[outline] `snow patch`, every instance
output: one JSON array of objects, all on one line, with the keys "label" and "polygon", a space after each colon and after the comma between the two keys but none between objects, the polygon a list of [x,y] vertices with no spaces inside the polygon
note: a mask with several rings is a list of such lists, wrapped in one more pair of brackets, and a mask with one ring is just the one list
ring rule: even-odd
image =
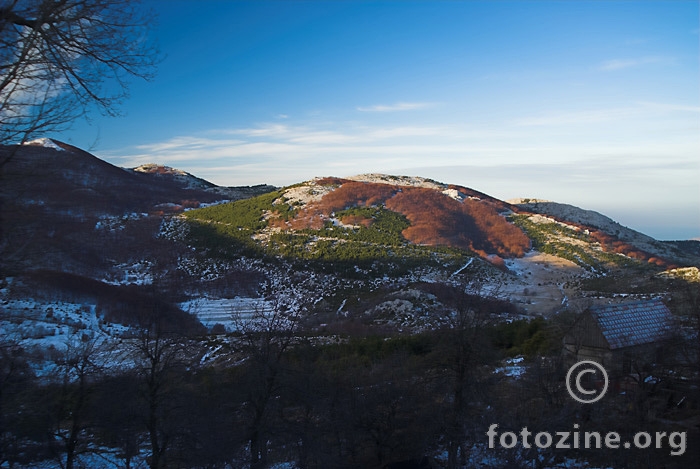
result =
[{"label": "snow patch", "polygon": [[504,366],[495,369],[494,372],[496,374],[503,374],[508,377],[511,377],[515,379],[518,379],[523,376],[526,371],[526,367],[523,363],[525,357],[520,356],[504,360]]},{"label": "snow patch", "polygon": [[229,331],[235,331],[239,329],[242,323],[248,322],[261,315],[267,315],[273,312],[274,308],[272,304],[260,298],[241,297],[229,298],[211,298],[201,297],[178,304],[182,310],[194,315],[207,327],[211,327],[217,324],[222,324]]},{"label": "snow patch", "polygon": [[116,285],[149,285],[153,284],[153,275],[152,270],[154,266],[153,262],[146,260],[136,262],[119,264],[113,267],[114,272],[111,277],[104,278],[102,281],[109,284]]},{"label": "snow patch", "polygon": [[453,277],[457,275],[464,270],[470,266],[474,259],[473,257],[471,258],[470,258],[466,264],[452,274],[451,277]]},{"label": "snow patch", "polygon": [[132,169],[136,172],[149,173],[168,174],[173,175],[188,176],[189,174],[185,171],[170,167],[170,166],[159,165],[154,163],[147,163]]},{"label": "snow patch", "polygon": [[46,148],[50,148],[59,151],[65,151],[65,149],[60,146],[53,140],[49,138],[40,138],[31,141],[25,142],[24,145],[29,146],[38,146]]},{"label": "snow patch", "polygon": [[464,201],[465,197],[462,193],[455,189],[447,189],[441,192],[445,195],[457,201],[462,202]]},{"label": "snow patch", "polygon": [[129,221],[136,220],[148,217],[148,213],[139,213],[134,212],[126,214],[120,216],[110,215],[109,214],[101,215],[95,225],[95,230],[119,231],[124,229]]}]

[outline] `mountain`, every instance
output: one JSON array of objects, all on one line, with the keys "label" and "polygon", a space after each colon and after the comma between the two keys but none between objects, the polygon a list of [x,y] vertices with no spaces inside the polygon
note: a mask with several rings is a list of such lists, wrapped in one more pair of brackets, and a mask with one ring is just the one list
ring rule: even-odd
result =
[{"label": "mountain", "polygon": [[[342,244],[334,241],[334,249],[347,250],[348,243],[371,233],[395,237],[385,242],[421,246],[442,246],[471,252],[500,265],[506,258],[521,258],[531,248],[568,259],[590,270],[604,270],[635,261],[644,262],[666,268],[699,261],[696,253],[683,251],[675,243],[663,243],[619,224],[599,213],[553,202],[522,200],[504,202],[466,187],[441,183],[423,178],[369,174],[344,179],[332,177],[318,178],[266,195],[258,205],[234,204],[229,207],[213,207],[188,213],[188,219],[217,223],[216,231],[250,244],[251,238],[265,241],[252,244],[283,253],[290,248],[290,242],[279,241],[280,236],[294,233],[296,245],[305,244],[295,257],[323,258],[325,254],[319,252],[316,231],[328,239],[343,240]],[[392,218],[392,226],[385,225]]]},{"label": "mountain", "polygon": [[[486,296],[496,296],[514,306],[501,308],[531,314],[549,314],[592,295],[584,292],[603,288],[593,280],[603,279],[609,294],[646,294],[663,287],[655,284],[662,278],[689,277],[700,264],[696,242],[663,243],[620,225],[602,214],[566,205],[529,199],[505,202],[471,188],[418,177],[366,174],[347,178],[321,177],[280,189],[265,185],[223,188],[172,167],[152,164],[130,169],[116,167],[82,150],[55,140],[42,139],[22,146],[0,147],[2,244],[2,278],[14,278],[16,292],[43,291],[48,298],[56,294],[56,285],[69,285],[70,294],[83,299],[86,289],[76,287],[76,277],[119,287],[134,286],[154,289],[182,307],[213,311],[210,317],[222,317],[218,311],[229,306],[204,303],[242,297],[261,302],[274,289],[285,289],[287,301],[300,306],[302,297],[311,298],[317,307],[362,314],[391,300],[413,311],[427,307],[435,284],[456,286]],[[343,295],[358,288],[364,292],[357,301]],[[416,295],[416,302],[404,298]]]},{"label": "mountain", "polygon": [[140,212],[150,212],[165,204],[210,203],[220,200],[233,200],[275,189],[270,186],[227,188],[219,187],[181,171],[159,165],[145,165],[131,169],[119,168],[71,145],[48,139],[40,139],[21,146],[0,146],[0,164],[3,179],[2,200],[14,200],[20,204],[60,207],[92,215],[130,210]]},{"label": "mountain", "polygon": [[689,241],[659,241],[649,236],[626,227],[604,215],[594,211],[582,209],[571,205],[535,199],[517,199],[509,201],[523,210],[548,216],[556,220],[590,228],[601,231],[606,234],[635,247],[639,250],[664,259],[668,259],[680,264],[695,264],[700,253],[698,250],[699,244]]},{"label": "mountain", "polygon": [[42,139],[20,146],[0,146],[0,188],[3,259],[0,266],[11,271],[18,269],[58,268],[81,274],[101,258],[111,256],[104,248],[101,234],[107,230],[124,229],[126,220],[140,220],[154,223],[167,213],[174,213],[205,203],[243,198],[273,190],[271,186],[238,187],[222,188],[184,173],[162,175],[160,171],[149,171],[143,167],[132,169],[119,168],[71,145],[48,139]]},{"label": "mountain", "polygon": [[346,286],[352,278],[383,284],[441,283],[465,286],[469,289],[506,298],[527,313],[550,314],[576,302],[583,304],[602,290],[608,295],[645,295],[662,292],[665,287],[657,284],[663,271],[668,278],[687,276],[687,272],[676,268],[684,266],[695,272],[700,261],[696,253],[682,243],[662,243],[620,225],[600,214],[558,204],[508,203],[462,186],[444,184],[424,178],[368,174],[345,179],[332,177],[317,178],[250,199],[186,212],[183,228],[187,230],[189,243],[209,256],[222,259],[247,257],[288,262],[290,271],[310,270],[345,280],[338,282]]},{"label": "mountain", "polygon": [[191,189],[210,190],[217,188],[214,184],[181,170],[167,166],[150,163],[133,168],[135,172],[155,175],[156,177],[178,183],[183,187]]}]

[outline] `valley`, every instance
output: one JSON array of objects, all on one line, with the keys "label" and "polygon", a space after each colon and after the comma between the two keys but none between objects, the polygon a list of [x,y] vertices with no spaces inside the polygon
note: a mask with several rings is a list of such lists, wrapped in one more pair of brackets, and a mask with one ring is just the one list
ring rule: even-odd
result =
[{"label": "valley", "polygon": [[[470,188],[417,177],[365,174],[346,178],[320,177],[283,188],[269,186],[221,187],[167,166],[145,165],[132,169],[117,168],[69,144],[47,140],[31,145],[1,148],[0,325],[2,332],[2,467],[49,467],[77,448],[61,442],[79,441],[83,462],[102,454],[115,467],[151,465],[158,451],[177,467],[332,467],[339,460],[351,461],[347,467],[381,467],[406,460],[429,458],[434,467],[446,467],[457,453],[470,460],[465,467],[518,465],[534,460],[528,452],[504,451],[489,455],[481,441],[486,417],[552,424],[577,417],[583,410],[566,404],[561,343],[579,315],[592,306],[657,299],[669,305],[683,331],[674,343],[697,363],[699,247],[697,241],[661,242],[625,227],[596,212],[533,199],[502,201]],[[597,417],[606,419],[629,413],[649,425],[665,428],[661,417],[686,424],[698,418],[697,370],[674,360],[654,365],[654,375],[664,376],[664,387],[638,387],[639,408],[624,403],[624,395],[612,396]],[[543,467],[599,461],[588,452],[540,452]],[[122,416],[108,401],[113,386],[133,405]],[[634,452],[620,468],[646,458]],[[665,405],[671,398],[687,402],[682,409]],[[667,464],[668,454],[654,453],[653,461]],[[521,409],[516,416],[504,411],[513,404]],[[456,427],[456,414],[470,424]],[[38,405],[29,406],[26,396],[34,396]]]}]

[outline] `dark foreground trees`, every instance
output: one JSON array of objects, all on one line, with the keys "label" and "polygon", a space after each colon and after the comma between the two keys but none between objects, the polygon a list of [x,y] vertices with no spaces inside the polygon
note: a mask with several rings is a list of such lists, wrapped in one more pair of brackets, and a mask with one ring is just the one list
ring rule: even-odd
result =
[{"label": "dark foreground trees", "polygon": [[148,78],[152,76],[157,58],[156,50],[146,37],[151,17],[133,0],[3,0],[0,4],[0,144],[25,141],[33,135],[63,129],[94,105],[103,113],[115,115],[119,101],[126,96],[128,80],[133,77]]},{"label": "dark foreground trees", "polygon": [[[632,393],[611,392],[596,406],[575,403],[568,396],[562,381],[566,371],[554,354],[545,360],[546,348],[533,349],[533,339],[542,331],[557,331],[556,324],[538,322],[536,327],[519,322],[494,327],[480,300],[455,290],[453,319],[443,329],[411,335],[376,335],[316,336],[298,330],[298,318],[278,304],[276,310],[263,312],[251,319],[257,326],[221,336],[190,338],[169,332],[166,324],[144,323],[144,333],[124,340],[122,350],[132,350],[122,371],[109,371],[89,365],[94,354],[90,341],[78,342],[62,362],[65,379],[50,383],[37,379],[26,365],[28,358],[17,343],[2,349],[2,465],[21,467],[36,461],[52,459],[67,467],[70,457],[77,468],[99,452],[104,463],[122,467],[270,467],[282,461],[299,468],[382,468],[408,461],[432,460],[436,467],[554,467],[565,464],[607,464],[616,467],[694,467],[693,444],[698,434],[682,422],[699,413],[697,397],[685,383],[660,389],[648,400],[656,407],[642,420],[633,406]],[[669,456],[670,448],[639,450],[528,448],[488,448],[487,430],[491,424],[499,424],[498,432],[545,432],[571,431],[575,423],[584,431],[617,431],[625,438],[632,438],[635,431],[687,431],[687,453],[682,456]],[[524,376],[509,376],[501,369],[506,350],[530,350]],[[208,344],[207,350],[220,350],[212,361],[193,344]]]}]

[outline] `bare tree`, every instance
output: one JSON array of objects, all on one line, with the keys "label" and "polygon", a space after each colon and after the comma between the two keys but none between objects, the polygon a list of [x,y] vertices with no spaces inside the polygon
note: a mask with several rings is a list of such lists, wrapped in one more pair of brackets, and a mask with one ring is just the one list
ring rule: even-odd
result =
[{"label": "bare tree", "polygon": [[89,424],[88,409],[93,387],[96,381],[102,377],[106,363],[114,350],[102,340],[96,337],[89,337],[86,333],[78,332],[66,340],[66,350],[57,362],[61,382],[60,391],[56,397],[58,401],[58,410],[60,414],[59,425],[55,432],[55,439],[62,442],[62,448],[65,455],[65,469],[71,469],[76,466],[76,459],[85,449],[87,441],[83,441],[83,433]]},{"label": "bare tree", "polygon": [[153,16],[140,7],[137,0],[1,0],[0,5],[0,143],[23,142],[37,134],[66,129],[76,118],[86,115],[91,106],[96,106],[105,115],[117,115],[117,105],[127,96],[129,78],[151,79],[159,56],[156,47],[145,37]]},{"label": "bare tree", "polygon": [[173,397],[176,392],[178,381],[182,377],[182,373],[186,367],[186,361],[183,344],[184,339],[178,335],[168,332],[162,323],[162,318],[156,317],[154,321],[142,329],[134,342],[134,355],[136,372],[141,381],[142,389],[142,397],[146,405],[147,410],[145,418],[151,449],[149,465],[152,469],[167,467],[166,458],[167,452],[172,442],[174,431],[172,423],[168,418],[168,413],[172,406],[176,405]]},{"label": "bare tree", "polygon": [[268,311],[262,307],[255,308],[251,317],[244,317],[239,311],[234,311],[233,318],[236,328],[241,334],[241,347],[247,359],[246,385],[248,392],[245,404],[248,420],[248,440],[250,448],[250,465],[251,469],[267,467],[267,443],[271,426],[272,404],[280,391],[282,381],[281,376],[284,372],[283,355],[294,343],[300,320],[300,311],[289,307],[279,294],[274,294],[269,302],[271,306]]},{"label": "bare tree", "polygon": [[19,340],[4,333],[0,339],[0,466],[7,465],[11,468],[19,455],[24,449],[16,434],[18,415],[17,408],[21,407],[22,397],[28,394],[27,390],[33,385],[35,378]]},{"label": "bare tree", "polygon": [[498,299],[499,288],[495,288],[487,297],[484,293],[477,281],[467,291],[458,289],[445,289],[443,298],[453,309],[446,326],[439,332],[440,338],[437,367],[444,369],[444,388],[449,393],[446,401],[450,403],[445,409],[445,434],[448,457],[447,468],[455,468],[465,466],[468,453],[466,442],[478,433],[479,415],[474,413],[474,409],[482,408],[487,397],[485,373],[489,377],[491,372],[485,372],[483,365],[493,361],[493,352],[485,329],[494,322],[490,315],[485,297],[489,299]]}]

